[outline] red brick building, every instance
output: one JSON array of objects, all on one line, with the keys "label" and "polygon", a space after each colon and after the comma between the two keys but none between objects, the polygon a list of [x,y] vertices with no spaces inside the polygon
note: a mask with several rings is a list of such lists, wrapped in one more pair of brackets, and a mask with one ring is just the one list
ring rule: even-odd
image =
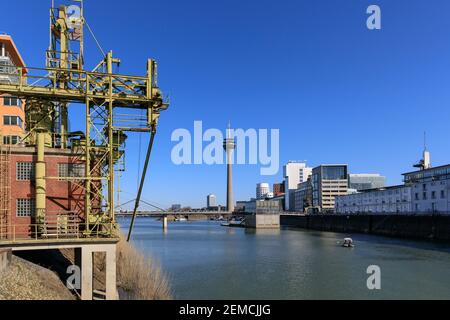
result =
[{"label": "red brick building", "polygon": [[[85,176],[84,169],[80,154],[75,154],[69,149],[45,148],[46,176],[46,196],[45,225],[50,229],[56,225],[70,227],[78,226],[83,219],[84,211],[84,181],[76,179]],[[36,190],[34,181],[35,177],[36,147],[12,146],[8,150],[9,166],[1,169],[5,174],[9,174],[10,184],[10,194],[9,211],[3,218],[2,224],[8,225],[8,234],[17,237],[31,237],[35,232],[35,200]],[[8,196],[4,189],[8,186],[2,185],[2,197]],[[70,182],[66,177],[71,177]],[[51,234],[51,230],[46,230]]]},{"label": "red brick building", "polygon": [[281,183],[274,183],[273,186],[273,191],[274,197],[280,196],[285,194],[285,186],[283,182]]}]

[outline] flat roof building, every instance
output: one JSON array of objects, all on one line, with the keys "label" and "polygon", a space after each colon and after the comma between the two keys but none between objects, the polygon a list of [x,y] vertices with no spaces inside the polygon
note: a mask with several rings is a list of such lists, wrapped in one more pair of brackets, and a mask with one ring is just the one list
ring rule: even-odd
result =
[{"label": "flat roof building", "polygon": [[393,186],[367,190],[360,192],[336,197],[335,204],[335,212],[341,214],[352,214],[375,213],[411,213],[411,187],[403,185],[399,185],[397,186]]},{"label": "flat roof building", "polygon": [[209,194],[207,197],[207,208],[217,207],[217,205],[216,196],[213,194]]},{"label": "flat roof building", "polygon": [[326,164],[313,168],[312,173],[312,202],[313,208],[317,208],[318,211],[323,212],[333,212],[335,205],[335,197],[337,196],[346,195],[348,190],[348,169],[346,164]]},{"label": "flat roof building", "polygon": [[450,164],[436,167],[429,167],[427,169],[405,173],[403,174],[405,185],[411,187],[412,197],[412,211],[419,213],[433,213],[450,214],[450,200],[449,196],[450,186]]},{"label": "flat roof building", "polygon": [[293,193],[297,188],[298,184],[307,181],[308,177],[310,177],[312,173],[312,168],[306,166],[306,162],[302,161],[289,161],[283,168],[284,181],[285,185],[285,211],[293,210],[292,205],[292,199],[289,199]]}]

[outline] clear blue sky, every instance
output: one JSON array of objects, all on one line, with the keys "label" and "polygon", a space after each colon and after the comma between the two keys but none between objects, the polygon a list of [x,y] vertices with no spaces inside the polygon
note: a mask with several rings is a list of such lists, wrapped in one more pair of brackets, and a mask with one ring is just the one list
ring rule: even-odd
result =
[{"label": "clear blue sky", "polygon": [[[225,166],[176,166],[171,163],[170,152],[174,144],[169,139],[175,128],[192,128],[194,120],[203,120],[204,127],[225,128],[229,119],[235,128],[280,128],[280,164],[288,160],[305,159],[312,165],[324,163],[349,163],[350,173],[378,172],[387,176],[389,184],[401,183],[401,173],[411,169],[411,164],[420,159],[423,131],[427,131],[429,147],[434,165],[450,163],[449,121],[450,117],[450,5],[449,0],[281,0],[277,1],[207,0],[121,1],[85,0],[86,17],[105,50],[113,49],[114,55],[122,59],[121,73],[144,75],[147,57],[157,58],[159,65],[159,84],[165,93],[170,93],[172,106],[162,115],[143,198],[166,206],[175,203],[194,206],[204,206],[207,193],[215,193],[220,203],[225,203]],[[48,45],[48,9],[50,1],[21,0],[7,2],[5,10],[15,14],[3,14],[0,24],[0,32],[11,33],[28,66],[44,66],[44,52]],[[256,182],[273,182],[283,180],[281,167],[278,176],[260,177],[258,165],[235,166],[234,177],[235,200],[246,199],[254,195]],[[129,199],[136,190],[138,139],[132,136],[128,142],[128,170],[123,181],[126,191],[122,198]],[[369,31],[366,27],[366,8],[371,4],[378,4],[382,11],[382,31]],[[102,58],[89,36],[86,48],[87,67],[91,68]],[[81,117],[72,111],[72,129],[76,129]]]}]

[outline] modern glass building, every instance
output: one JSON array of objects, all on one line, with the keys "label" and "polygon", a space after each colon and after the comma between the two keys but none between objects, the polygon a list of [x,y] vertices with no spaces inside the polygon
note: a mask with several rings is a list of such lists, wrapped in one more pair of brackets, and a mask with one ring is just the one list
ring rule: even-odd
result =
[{"label": "modern glass building", "polygon": [[349,174],[349,187],[350,189],[354,189],[358,191],[373,189],[376,189],[385,187],[386,179],[386,177],[382,176],[379,174]]}]

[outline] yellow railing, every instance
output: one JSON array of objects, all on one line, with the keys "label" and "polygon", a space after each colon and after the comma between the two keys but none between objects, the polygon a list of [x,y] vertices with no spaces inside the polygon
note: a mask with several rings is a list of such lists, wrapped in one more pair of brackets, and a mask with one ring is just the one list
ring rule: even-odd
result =
[{"label": "yellow railing", "polygon": [[0,231],[0,244],[3,242],[13,243],[17,242],[34,241],[82,240],[81,239],[89,240],[115,238],[115,231],[117,227],[116,223],[100,223],[95,225],[94,229],[92,224],[80,223],[63,223],[65,224],[53,223],[27,224],[18,224],[8,225]]},{"label": "yellow railing", "polygon": [[[129,95],[142,98],[147,98],[147,88],[149,85],[149,80],[147,77],[116,74],[109,74],[72,69],[46,68],[31,68],[11,67],[15,69],[15,76],[19,78],[18,84],[22,90],[29,89],[36,90],[39,88],[56,90],[59,82],[63,80],[69,84],[66,90],[77,90],[83,93],[107,93],[110,82],[113,87],[113,93],[121,95]],[[1,73],[0,75],[12,75],[9,73]]]}]

